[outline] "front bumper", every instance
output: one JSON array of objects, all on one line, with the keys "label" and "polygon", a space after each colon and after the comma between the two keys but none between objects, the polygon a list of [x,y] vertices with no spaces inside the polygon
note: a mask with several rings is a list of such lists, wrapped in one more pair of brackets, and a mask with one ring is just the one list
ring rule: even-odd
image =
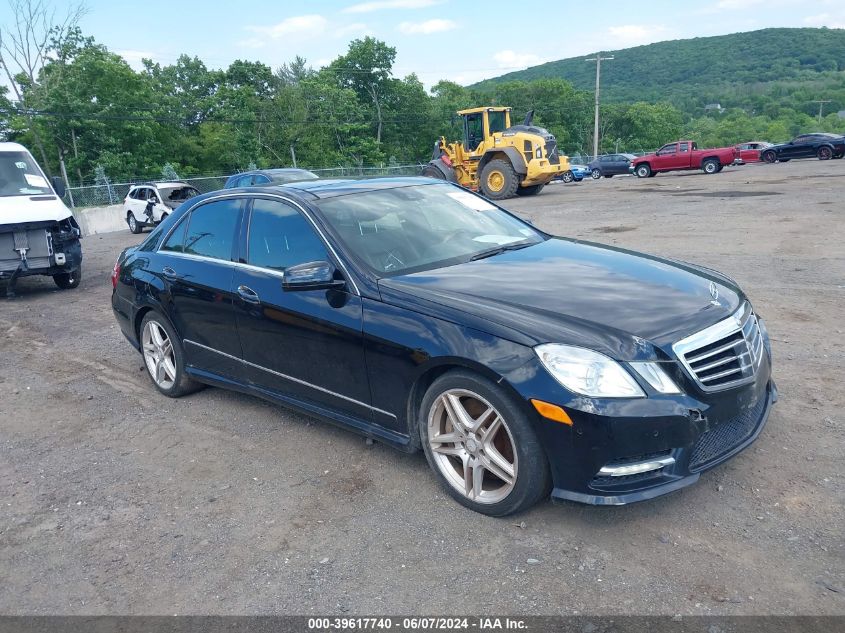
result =
[{"label": "front bumper", "polygon": [[[716,393],[703,393],[690,382],[683,385],[684,394],[624,400],[592,400],[583,398],[561,403],[573,421],[571,426],[548,420],[531,411],[541,443],[545,448],[553,479],[552,498],[596,505],[621,505],[653,498],[696,483],[702,473],[728,460],[750,445],[760,434],[777,399],[777,389],[771,377],[770,357],[768,351],[753,382]],[[562,390],[546,371],[538,369],[527,381],[514,385],[524,397],[554,402],[549,395]],[[609,476],[634,471],[642,464],[659,465],[646,471],[629,475]]]}]

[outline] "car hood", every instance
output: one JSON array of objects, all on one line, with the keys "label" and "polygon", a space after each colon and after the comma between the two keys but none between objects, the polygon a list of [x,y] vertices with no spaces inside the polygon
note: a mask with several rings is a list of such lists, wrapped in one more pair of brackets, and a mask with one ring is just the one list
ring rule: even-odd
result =
[{"label": "car hood", "polygon": [[0,197],[0,225],[21,224],[36,222],[57,222],[72,216],[71,212],[60,199],[52,194],[46,195],[36,195],[4,196]]},{"label": "car hood", "polygon": [[732,315],[745,298],[729,278],[708,269],[612,247],[553,237],[537,245],[469,263],[379,280],[383,298],[408,305],[409,296],[467,313],[519,333],[532,344],[555,342],[579,345],[601,350],[619,359],[655,357],[654,347],[668,354],[672,343]]}]

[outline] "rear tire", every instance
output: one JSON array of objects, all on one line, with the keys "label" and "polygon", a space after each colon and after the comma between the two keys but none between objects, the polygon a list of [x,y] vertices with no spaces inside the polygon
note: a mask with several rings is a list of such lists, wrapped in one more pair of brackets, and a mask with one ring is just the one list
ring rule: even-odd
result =
[{"label": "rear tire", "polygon": [[827,146],[823,146],[818,149],[817,154],[818,160],[830,160],[833,156],[833,150]]},{"label": "rear tire", "polygon": [[178,336],[168,321],[156,311],[150,311],[144,316],[140,328],[140,344],[145,367],[155,387],[166,396],[175,398],[200,390],[204,385],[191,379],[185,372],[184,351]]},{"label": "rear tire", "polygon": [[777,160],[777,156],[774,151],[768,150],[770,151],[764,151],[761,155],[761,160],[767,163],[775,163]]},{"label": "rear tire", "polygon": [[550,493],[551,479],[546,455],[520,402],[502,388],[482,377],[466,371],[450,371],[435,380],[424,396],[418,416],[419,431],[426,458],[443,488],[459,503],[479,513],[499,517],[528,509]]},{"label": "rear tire", "polygon": [[137,221],[133,213],[129,212],[127,215],[127,223],[132,234],[139,234],[142,232],[142,228],[141,224]]},{"label": "rear tire", "polygon": [[445,176],[440,170],[430,164],[423,168],[422,176],[442,180],[446,180]]},{"label": "rear tire", "polygon": [[650,167],[647,163],[643,163],[638,165],[635,169],[635,174],[640,178],[644,178],[651,177],[653,172]]},{"label": "rear tire", "polygon": [[80,284],[82,271],[81,264],[77,270],[64,273],[59,273],[52,276],[57,287],[64,290],[77,288]]},{"label": "rear tire", "polygon": [[538,184],[524,187],[520,186],[517,188],[516,193],[519,196],[531,196],[539,194],[545,186],[544,184]]},{"label": "rear tire", "polygon": [[510,198],[516,194],[519,183],[519,180],[513,167],[508,161],[500,159],[493,159],[482,170],[480,181],[480,188],[483,194],[488,198],[494,200],[500,200]]},{"label": "rear tire", "polygon": [[720,162],[716,159],[706,159],[702,164],[702,169],[705,174],[712,174],[717,173],[720,169]]}]

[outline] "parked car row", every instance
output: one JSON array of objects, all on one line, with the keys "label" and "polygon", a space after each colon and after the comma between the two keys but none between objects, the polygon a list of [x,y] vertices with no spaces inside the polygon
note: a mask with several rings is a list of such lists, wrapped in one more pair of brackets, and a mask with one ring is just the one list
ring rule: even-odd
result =
[{"label": "parked car row", "polygon": [[[141,233],[145,227],[154,227],[163,221],[183,202],[199,195],[199,190],[184,182],[156,182],[132,186],[124,200],[123,213],[130,231],[135,234]],[[317,180],[319,176],[307,170],[294,168],[278,168],[280,169],[254,170],[240,173],[230,176],[224,185],[224,189],[253,186],[271,185],[302,181]]]}]

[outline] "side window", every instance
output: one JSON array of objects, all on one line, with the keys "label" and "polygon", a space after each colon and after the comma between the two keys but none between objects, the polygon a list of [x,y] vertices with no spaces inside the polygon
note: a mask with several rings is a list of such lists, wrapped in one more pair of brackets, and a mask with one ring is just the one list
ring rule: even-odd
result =
[{"label": "side window", "polygon": [[270,182],[270,179],[264,175],[260,174],[256,174],[253,180],[253,184],[257,185],[261,184],[265,184]]},{"label": "side window", "polygon": [[231,259],[239,211],[242,203],[242,199],[227,199],[207,203],[197,208],[191,213],[185,238],[183,252],[227,261]]},{"label": "side window", "polygon": [[248,174],[241,177],[237,184],[238,187],[244,187],[252,185],[253,179],[253,174]]},{"label": "side window", "polygon": [[138,188],[134,188],[129,191],[128,196],[131,199],[136,199],[138,194]]},{"label": "side window", "polygon": [[160,249],[161,251],[174,252],[183,252],[183,247],[185,235],[188,224],[188,220],[187,216],[181,219],[178,225],[171,233]]},{"label": "side window", "polygon": [[252,265],[282,271],[293,265],[314,261],[328,260],[328,256],[324,245],[308,220],[294,207],[275,200],[256,198],[253,205],[248,238],[248,263]]},{"label": "side window", "polygon": [[656,153],[659,155],[671,155],[676,153],[676,145],[672,144],[672,145],[665,146]]},{"label": "side window", "polygon": [[137,189],[135,198],[139,200],[145,201],[147,200],[148,190],[148,189],[144,187],[141,187]]},{"label": "side window", "polygon": [[678,150],[682,153],[690,151],[689,150],[689,144],[687,143],[680,143],[680,150]]}]

